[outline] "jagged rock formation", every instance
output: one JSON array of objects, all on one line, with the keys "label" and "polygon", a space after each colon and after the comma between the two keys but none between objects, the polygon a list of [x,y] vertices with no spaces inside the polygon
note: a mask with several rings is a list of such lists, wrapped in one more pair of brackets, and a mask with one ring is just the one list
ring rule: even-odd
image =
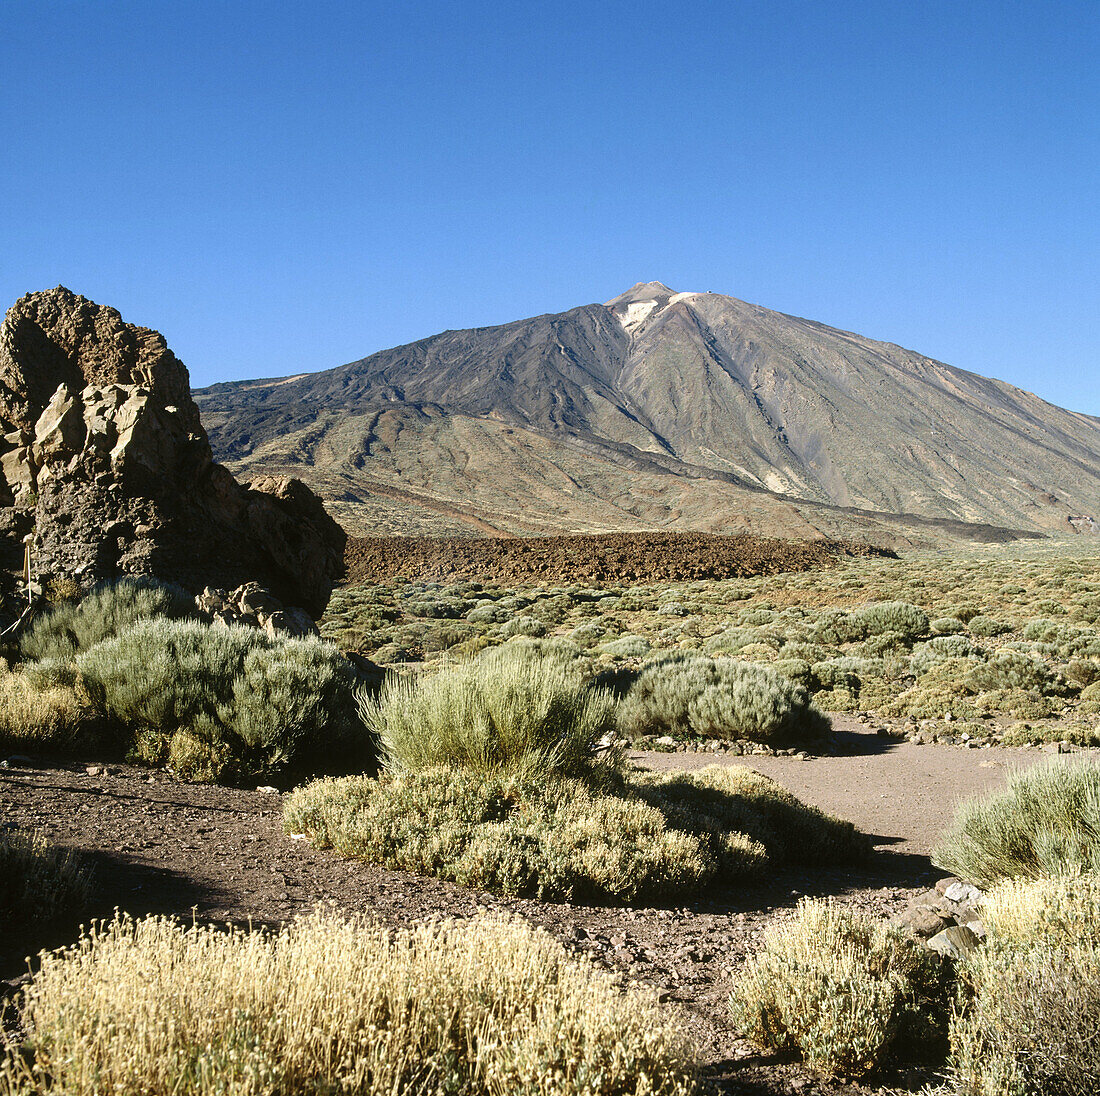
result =
[{"label": "jagged rock formation", "polygon": [[230,589],[258,581],[284,603],[320,615],[341,569],[345,535],[310,489],[290,477],[263,477],[244,487],[214,458],[190,391],[188,373],[158,332],[124,323],[119,313],[60,288],[21,297],[0,326],[0,433],[0,526],[10,541],[33,532],[33,567],[41,578],[64,575],[89,581],[125,573],[156,575],[197,591],[207,587]]},{"label": "jagged rock formation", "polygon": [[921,523],[979,523],[1035,531],[1088,531],[1100,520],[1100,418],[1063,410],[1013,386],[945,365],[908,350],[713,293],[682,293],[649,281],[609,301],[493,327],[443,333],[330,370],[278,380],[226,383],[195,393],[216,452],[239,473],[294,471],[334,504],[351,532],[533,532],[668,529],[789,535],[860,535],[859,524],[877,541],[891,528],[918,530]]}]

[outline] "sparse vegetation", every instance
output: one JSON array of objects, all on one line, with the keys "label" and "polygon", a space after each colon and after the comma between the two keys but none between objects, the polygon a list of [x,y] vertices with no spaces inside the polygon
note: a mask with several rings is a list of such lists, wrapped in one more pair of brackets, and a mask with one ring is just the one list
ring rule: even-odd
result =
[{"label": "sparse vegetation", "polygon": [[823,1074],[862,1075],[893,1061],[933,1055],[945,1040],[947,1027],[949,972],[935,955],[887,923],[856,914],[825,900],[803,899],[794,916],[766,931],[764,949],[747,964],[737,981],[729,1002],[733,1022],[762,1047],[797,1050],[810,1067]]},{"label": "sparse vegetation", "polygon": [[970,1096],[1091,1096],[1100,1085],[1100,1057],[1096,1052],[1096,1033],[1100,1020],[1100,876],[1090,875],[1070,879],[1008,880],[997,885],[983,903],[983,918],[989,937],[987,945],[971,954],[962,967],[966,994],[951,1027],[952,1068],[960,1091]]},{"label": "sparse vegetation", "polygon": [[306,833],[317,847],[331,847],[340,854],[509,895],[530,895],[549,900],[595,899],[628,902],[687,896],[717,881],[725,883],[752,878],[770,863],[805,861],[842,863],[860,859],[867,851],[867,840],[850,825],[803,804],[771,780],[749,770],[712,767],[693,774],[630,774],[598,789],[578,779],[523,780],[501,768],[494,772],[442,766],[394,774],[318,781],[292,792],[284,804],[284,826],[289,832]]},{"label": "sparse vegetation", "polygon": [[61,913],[80,911],[90,898],[92,886],[91,872],[84,858],[71,850],[54,846],[37,833],[24,833],[16,831],[0,831],[0,877],[5,882],[0,894],[0,921],[8,930],[15,925],[33,921],[46,921]]},{"label": "sparse vegetation", "polygon": [[1100,768],[1091,765],[1054,764],[1009,776],[1007,791],[963,803],[959,808],[952,828],[933,853],[933,863],[984,888],[1006,878],[1075,875],[1085,871],[1100,872]]},{"label": "sparse vegetation", "polygon": [[194,1096],[227,1091],[239,1096],[344,1092],[380,1096],[420,1093],[537,1092],[546,1096],[685,1096],[695,1088],[688,1049],[673,1023],[641,989],[623,993],[588,963],[571,958],[544,933],[499,917],[483,916],[470,923],[441,922],[393,933],[358,919],[320,911],[273,933],[181,926],[160,917],[135,922],[125,917],[94,928],[74,947],[46,956],[22,1002],[20,1020],[27,1033],[25,1047],[10,1049],[0,1072],[0,1089],[22,1093],[137,1096],[152,1092]]}]

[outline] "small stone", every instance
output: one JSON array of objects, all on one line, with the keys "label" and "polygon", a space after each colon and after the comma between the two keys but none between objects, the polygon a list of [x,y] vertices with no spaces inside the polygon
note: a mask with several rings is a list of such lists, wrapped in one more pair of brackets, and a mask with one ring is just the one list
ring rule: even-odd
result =
[{"label": "small stone", "polygon": [[930,939],[927,943],[929,949],[941,955],[954,959],[960,959],[977,948],[980,941],[976,934],[967,926],[955,925],[945,929]]},{"label": "small stone", "polygon": [[258,793],[271,794],[279,794],[278,788],[271,786],[257,786],[256,790]]},{"label": "small stone", "polygon": [[974,906],[980,903],[983,897],[983,892],[978,888],[970,884],[957,881],[947,886],[942,893],[944,899],[957,905],[969,905]]},{"label": "small stone", "polygon": [[103,766],[95,765],[87,765],[85,769],[86,774],[90,776],[98,776],[106,774],[106,770]]}]

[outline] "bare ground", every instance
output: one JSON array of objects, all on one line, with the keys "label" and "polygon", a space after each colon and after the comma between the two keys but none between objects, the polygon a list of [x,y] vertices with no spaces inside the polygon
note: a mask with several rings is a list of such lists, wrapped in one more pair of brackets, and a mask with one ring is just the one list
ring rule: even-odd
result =
[{"label": "bare ground", "polygon": [[[761,884],[715,891],[683,908],[634,909],[577,906],[504,899],[434,880],[342,860],[283,834],[278,793],[180,784],[163,773],[112,764],[104,774],[88,775],[86,763],[42,761],[0,771],[0,825],[38,829],[55,843],[85,850],[95,868],[97,900],[79,920],[110,915],[116,907],[135,915],[166,913],[208,920],[275,925],[326,900],[349,910],[365,911],[393,926],[440,915],[468,918],[482,908],[509,910],[546,929],[573,951],[587,954],[622,978],[654,985],[696,1041],[707,1075],[721,1092],[752,1094],[881,1092],[913,1089],[931,1078],[921,1072],[880,1078],[873,1088],[819,1080],[791,1061],[761,1054],[729,1030],[724,1007],[737,968],[759,945],[765,926],[804,895],[829,895],[874,914],[893,915],[940,875],[926,857],[961,799],[1003,786],[1006,768],[1047,759],[1041,752],[920,746],[875,737],[846,717],[835,718],[850,754],[804,761],[787,757],[711,758],[696,754],[634,754],[636,764],[661,769],[750,762],[805,800],[852,821],[875,838],[872,860],[857,870],[780,870]],[[27,970],[26,956],[73,940],[77,925],[9,926],[0,935],[0,979],[16,979]]]}]

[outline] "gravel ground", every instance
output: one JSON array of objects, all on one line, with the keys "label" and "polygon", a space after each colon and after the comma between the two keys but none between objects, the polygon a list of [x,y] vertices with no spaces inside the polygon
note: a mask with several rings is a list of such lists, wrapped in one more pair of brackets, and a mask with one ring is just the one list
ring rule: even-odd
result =
[{"label": "gravel ground", "polygon": [[[113,764],[90,775],[88,762],[37,762],[0,770],[0,817],[3,825],[38,829],[55,843],[84,850],[96,869],[97,901],[79,920],[110,915],[115,906],[135,915],[157,912],[209,920],[277,924],[326,900],[395,925],[442,915],[468,919],[481,908],[512,910],[623,978],[653,985],[695,1039],[709,1079],[724,1093],[857,1093],[911,1090],[930,1079],[918,1073],[883,1078],[872,1088],[820,1081],[793,1062],[762,1055],[728,1029],[724,1006],[737,968],[758,947],[765,927],[805,895],[829,895],[871,913],[892,916],[940,876],[926,856],[949,821],[958,800],[1003,786],[1006,768],[1050,759],[1038,751],[920,746],[879,738],[842,717],[836,718],[847,754],[804,761],[786,757],[718,758],[682,753],[633,754],[636,765],[662,769],[749,763],[809,802],[850,820],[875,837],[876,852],[858,871],[816,870],[778,871],[761,884],[720,890],[682,908],[632,909],[581,906],[502,899],[442,882],[342,860],[283,834],[278,793],[177,784],[167,774]],[[0,979],[15,979],[26,970],[26,955],[73,940],[78,925],[10,926],[0,936]]]}]

